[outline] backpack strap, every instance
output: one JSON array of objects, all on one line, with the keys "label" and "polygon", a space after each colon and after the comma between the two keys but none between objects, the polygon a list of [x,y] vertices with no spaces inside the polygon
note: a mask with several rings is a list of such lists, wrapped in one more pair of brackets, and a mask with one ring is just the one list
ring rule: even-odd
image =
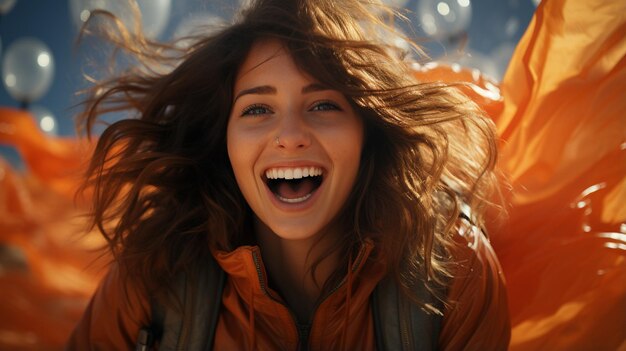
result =
[{"label": "backpack strap", "polygon": [[181,308],[173,308],[156,299],[152,301],[152,319],[150,327],[141,330],[137,346],[137,350],[143,347],[142,342],[151,343],[156,340],[159,346],[159,350],[212,350],[222,299],[222,294],[225,281],[225,273],[211,255],[203,266],[199,268],[197,279],[190,279],[188,274],[181,273],[177,278],[173,287],[176,297],[181,304]]},{"label": "backpack strap", "polygon": [[[376,287],[371,298],[371,304],[373,316],[377,350],[438,350],[438,342],[443,316],[425,310],[414,303],[400,291],[394,278],[387,275]],[[434,297],[423,281],[419,281],[414,287],[414,292],[418,298],[426,304],[434,306],[441,311],[443,303]],[[461,201],[459,219],[465,221],[472,226],[477,226],[473,223],[471,208]],[[478,228],[487,236],[485,228]]]},{"label": "backpack strap", "polygon": [[[436,350],[437,348],[442,316],[426,311],[411,301],[399,289],[393,277],[388,276],[377,285],[371,297],[371,304],[373,316],[377,350],[400,350],[404,351],[415,350]],[[441,303],[433,297],[424,284],[421,282],[415,286],[415,292],[422,302],[440,307]]]}]

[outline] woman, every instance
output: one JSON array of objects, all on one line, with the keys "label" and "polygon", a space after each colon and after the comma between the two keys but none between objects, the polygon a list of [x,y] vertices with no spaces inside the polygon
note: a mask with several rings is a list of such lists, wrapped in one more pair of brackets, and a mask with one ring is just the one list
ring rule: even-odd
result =
[{"label": "woman", "polygon": [[[373,39],[384,25],[378,16],[384,7],[361,1],[295,1],[261,0],[251,5],[233,25],[196,43],[172,72],[160,74],[141,68],[95,86],[83,119],[88,131],[104,111],[136,111],[138,116],[111,124],[101,135],[88,171],[87,187],[94,190],[93,222],[107,239],[115,261],[70,340],[69,349],[122,349],[134,347],[141,329],[154,323],[154,300],[176,308],[175,283],[182,273],[194,280],[208,257],[213,257],[227,275],[214,333],[213,349],[309,349],[313,350],[374,349],[377,343],[370,295],[387,276],[410,301],[429,313],[441,325],[428,343],[439,349],[506,349],[510,332],[503,279],[495,256],[479,227],[494,186],[495,143],[491,123],[476,106],[452,87],[415,81],[408,62],[398,50]],[[160,46],[145,42],[142,37],[116,36],[119,45],[135,53],[140,63],[166,60]],[[471,215],[460,214],[461,205],[472,209]],[[428,299],[417,291],[428,291]]]}]

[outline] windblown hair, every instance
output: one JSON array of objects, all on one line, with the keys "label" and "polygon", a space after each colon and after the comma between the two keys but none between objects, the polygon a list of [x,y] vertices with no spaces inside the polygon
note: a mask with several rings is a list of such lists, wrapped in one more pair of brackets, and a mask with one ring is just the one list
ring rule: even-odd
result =
[{"label": "windblown hair", "polygon": [[[99,138],[83,187],[93,191],[93,225],[98,227],[115,257],[132,277],[153,288],[182,272],[215,249],[230,250],[250,240],[251,211],[237,186],[226,148],[226,129],[232,103],[235,76],[254,42],[266,38],[280,39],[298,67],[327,86],[344,94],[364,121],[365,138],[357,181],[347,202],[335,221],[346,229],[337,249],[350,256],[367,237],[374,241],[403,290],[411,296],[411,285],[417,280],[428,281],[434,292],[445,285],[452,272],[450,250],[457,229],[460,203],[468,203],[474,212],[473,220],[478,226],[495,185],[494,168],[496,159],[495,140],[492,124],[471,101],[453,86],[435,82],[418,82],[412,75],[411,64],[398,49],[379,40],[378,32],[393,30],[383,19],[398,15],[372,1],[342,0],[258,0],[242,12],[234,24],[197,40],[191,47],[177,51],[176,47],[149,41],[138,32],[130,33],[120,26],[111,30],[108,39],[135,57],[145,67],[136,67],[93,85],[85,102],[86,108],[78,123],[91,135],[93,126],[105,112],[126,111],[132,116],[109,125]],[[153,63],[172,62],[173,57],[178,61],[173,70],[163,73],[149,69]]]}]

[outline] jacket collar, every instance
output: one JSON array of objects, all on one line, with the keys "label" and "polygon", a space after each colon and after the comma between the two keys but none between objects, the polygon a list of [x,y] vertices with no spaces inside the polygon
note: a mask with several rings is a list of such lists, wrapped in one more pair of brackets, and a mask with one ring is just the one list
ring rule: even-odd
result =
[{"label": "jacket collar", "polygon": [[[255,295],[262,295],[267,296],[277,301],[282,302],[282,300],[276,292],[269,288],[267,284],[268,280],[266,271],[262,259],[260,246],[244,245],[230,252],[216,250],[213,254],[217,262],[226,273],[241,296],[247,296],[252,289]],[[361,272],[368,262],[377,261],[378,254],[373,255],[374,248],[374,244],[371,239],[365,239],[358,253],[351,264],[351,269],[352,279],[359,279]],[[376,271],[383,269],[384,263],[380,262],[373,262],[377,267]]]}]

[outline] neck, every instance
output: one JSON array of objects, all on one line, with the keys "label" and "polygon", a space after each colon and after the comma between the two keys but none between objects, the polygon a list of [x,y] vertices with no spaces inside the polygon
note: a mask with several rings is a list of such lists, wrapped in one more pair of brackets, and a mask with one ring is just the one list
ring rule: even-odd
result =
[{"label": "neck", "polygon": [[257,220],[255,226],[256,235],[267,271],[277,289],[298,318],[301,323],[309,321],[315,305],[321,293],[322,286],[338,266],[340,253],[336,251],[329,256],[323,258],[316,267],[314,276],[311,275],[312,264],[319,260],[335,243],[336,234],[328,233],[322,236],[317,235],[301,240],[286,240],[275,234],[261,222]]}]

